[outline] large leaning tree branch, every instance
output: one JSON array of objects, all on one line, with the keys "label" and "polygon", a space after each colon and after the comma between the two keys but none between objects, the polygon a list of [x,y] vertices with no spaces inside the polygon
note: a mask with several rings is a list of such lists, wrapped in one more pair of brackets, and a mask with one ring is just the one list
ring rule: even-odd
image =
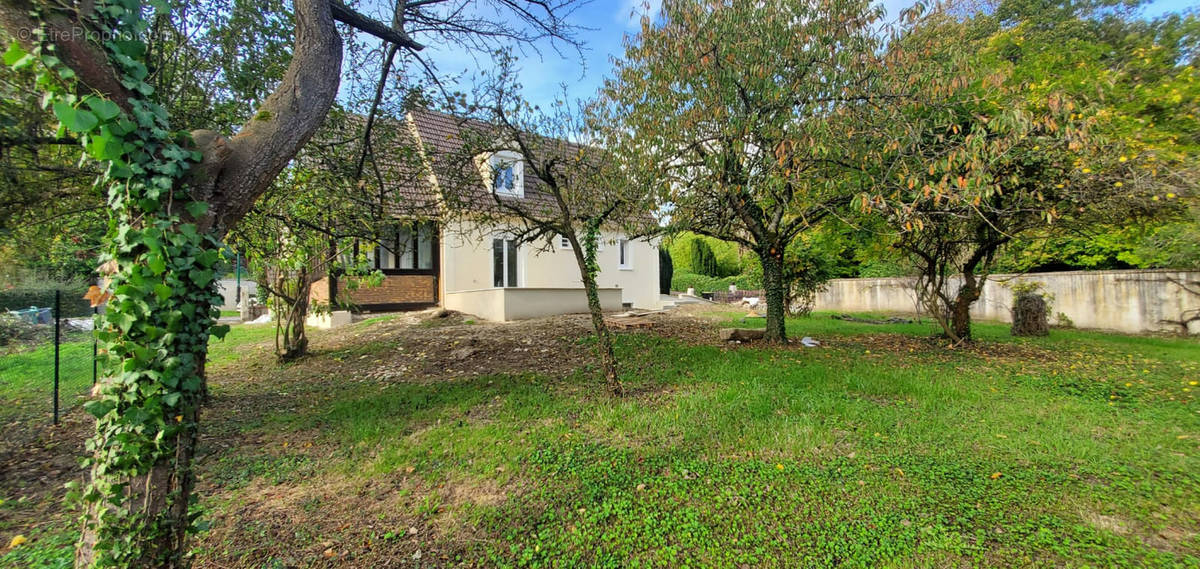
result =
[{"label": "large leaning tree branch", "polygon": [[[400,47],[416,51],[423,49],[423,45],[413,40],[398,26],[389,27],[378,21],[354,11],[339,0],[330,0],[331,10],[332,15],[335,20],[346,24],[354,28]],[[403,12],[398,8],[397,17]]]},{"label": "large leaning tree branch", "polygon": [[[281,82],[237,135],[228,138],[208,129],[191,132],[197,149],[204,153],[201,162],[193,170],[189,181],[192,197],[211,206],[203,219],[198,220],[200,228],[223,235],[247,213],[255,200],[314,133],[324,119],[336,95],[340,79],[343,43],[333,21],[341,21],[356,29],[414,51],[423,47],[403,32],[355,12],[338,0],[297,0],[293,3],[296,28],[292,59]],[[91,31],[92,3],[83,3],[72,9],[37,7],[28,0],[1,0],[0,24],[28,50],[33,50],[39,29],[58,57],[76,73],[78,91],[98,94],[129,110],[129,93],[121,84],[104,51],[84,31]]]},{"label": "large leaning tree branch", "polygon": [[[92,4],[88,3],[75,11],[56,9],[26,0],[0,0],[0,25],[28,51],[33,51],[39,30],[44,30],[46,42],[54,48],[54,53],[64,64],[75,72],[81,88],[98,93],[129,111],[129,93],[121,83],[113,66],[100,46],[90,41],[87,35],[79,32],[92,30],[90,23]],[[36,20],[34,16],[39,10],[44,15]]]}]

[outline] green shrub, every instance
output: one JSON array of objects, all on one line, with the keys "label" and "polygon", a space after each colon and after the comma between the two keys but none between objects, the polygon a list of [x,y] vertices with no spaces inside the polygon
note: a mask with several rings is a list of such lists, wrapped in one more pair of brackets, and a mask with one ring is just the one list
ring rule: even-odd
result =
[{"label": "green shrub", "polygon": [[659,284],[660,294],[669,294],[672,280],[674,273],[674,262],[667,248],[659,248],[659,261],[660,265],[659,270]]},{"label": "green shrub", "polygon": [[696,239],[691,242],[691,264],[693,272],[702,275],[716,277],[720,276],[720,270],[717,264],[716,258],[708,244],[704,240]]},{"label": "green shrub", "polygon": [[62,291],[61,304],[63,317],[79,317],[91,315],[92,311],[90,303],[82,297],[87,292],[88,286],[80,284],[48,282],[29,283],[0,290],[0,311],[26,309],[32,306],[43,308],[54,306],[56,289]]},{"label": "green shrub", "polygon": [[744,273],[746,262],[755,258],[754,254],[744,254],[738,244],[696,234],[688,232],[683,232],[667,238],[662,245],[671,254],[675,270],[700,274],[704,273],[695,269],[692,263],[692,243],[698,241],[703,242],[711,251],[716,260],[717,270],[715,276],[730,276]]},{"label": "green shrub", "polygon": [[909,276],[912,272],[903,262],[895,260],[890,260],[876,259],[863,262],[854,276],[862,278],[875,278],[898,277]]},{"label": "green shrub", "polygon": [[680,271],[676,271],[672,279],[671,286],[672,290],[682,292],[693,287],[698,295],[703,292],[710,292],[727,291],[731,284],[736,285],[741,290],[755,290],[761,288],[761,281],[750,275],[739,275],[727,277],[715,277]]}]

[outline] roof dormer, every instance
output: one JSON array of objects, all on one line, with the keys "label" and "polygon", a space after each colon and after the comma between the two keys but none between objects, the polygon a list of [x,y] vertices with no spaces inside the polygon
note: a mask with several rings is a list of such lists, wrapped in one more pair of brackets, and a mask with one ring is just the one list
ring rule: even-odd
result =
[{"label": "roof dormer", "polygon": [[523,179],[523,160],[520,154],[512,151],[504,150],[492,154],[488,161],[490,176],[491,189],[496,195],[523,198],[524,194]]}]

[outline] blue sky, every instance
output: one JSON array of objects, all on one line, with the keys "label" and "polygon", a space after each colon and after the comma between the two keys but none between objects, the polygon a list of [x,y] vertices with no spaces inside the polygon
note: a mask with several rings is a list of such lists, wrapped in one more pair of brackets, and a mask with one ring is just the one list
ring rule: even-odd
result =
[{"label": "blue sky", "polygon": [[[520,56],[520,76],[526,98],[537,105],[552,102],[561,92],[564,84],[571,98],[588,98],[595,94],[610,71],[612,58],[623,53],[623,37],[636,31],[644,0],[593,0],[578,9],[570,18],[573,23],[583,28],[578,35],[584,44],[583,60],[572,51],[561,56],[547,45],[540,46],[541,55],[530,51]],[[468,77],[490,63],[487,59],[476,60],[459,52],[439,51],[433,45],[426,51],[438,64],[443,73],[465,73]],[[1145,16],[1150,17],[1169,12],[1177,12],[1196,7],[1195,0],[1156,0],[1142,10]],[[901,9],[912,4],[912,0],[882,0],[890,18],[896,16]],[[657,0],[652,0],[651,5],[657,5]]]}]

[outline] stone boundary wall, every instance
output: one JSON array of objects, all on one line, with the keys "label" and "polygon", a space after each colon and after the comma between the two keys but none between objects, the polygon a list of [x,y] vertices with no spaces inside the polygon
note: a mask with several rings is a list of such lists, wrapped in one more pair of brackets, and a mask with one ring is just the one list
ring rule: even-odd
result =
[{"label": "stone boundary wall", "polygon": [[[218,289],[223,298],[223,304],[220,309],[227,310],[237,310],[237,303],[235,300],[235,295],[237,288],[237,280],[229,278],[224,278],[218,280]],[[241,291],[243,299],[250,295],[257,295],[257,286],[255,282],[244,277],[241,281]]]},{"label": "stone boundary wall", "polygon": [[[975,319],[1011,322],[1012,284],[1018,282],[1042,282],[1044,291],[1054,296],[1051,318],[1052,325],[1059,313],[1065,314],[1078,328],[1102,329],[1133,333],[1157,331],[1181,331],[1180,325],[1164,322],[1180,319],[1185,312],[1200,310],[1200,296],[1189,293],[1172,281],[1200,283],[1200,271],[1152,270],[1052,272],[1021,275],[999,274],[990,276],[984,287],[982,297],[974,304],[971,314]],[[912,277],[835,279],[830,281],[828,289],[816,296],[815,309],[850,312],[887,312],[912,313],[924,312],[918,306]],[[1192,322],[1189,333],[1200,334],[1200,322]],[[951,279],[949,286],[954,290],[962,279]]]}]

